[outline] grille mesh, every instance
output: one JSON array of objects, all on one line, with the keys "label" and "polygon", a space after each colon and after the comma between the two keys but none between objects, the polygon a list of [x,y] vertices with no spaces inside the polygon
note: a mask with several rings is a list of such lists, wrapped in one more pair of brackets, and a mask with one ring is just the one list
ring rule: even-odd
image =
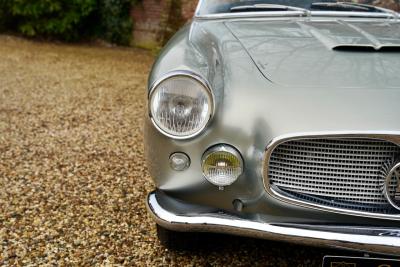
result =
[{"label": "grille mesh", "polygon": [[393,161],[396,156],[400,154],[400,147],[390,142],[371,139],[329,139],[311,139],[293,140],[282,143],[275,148],[269,158],[268,175],[271,188],[291,198],[325,206],[351,210],[378,213],[396,213],[382,194],[385,180],[384,166]]}]

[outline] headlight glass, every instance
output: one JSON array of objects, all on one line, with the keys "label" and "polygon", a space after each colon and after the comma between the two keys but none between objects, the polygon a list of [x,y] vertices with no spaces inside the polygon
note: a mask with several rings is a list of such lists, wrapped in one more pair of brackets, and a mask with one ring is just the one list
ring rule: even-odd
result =
[{"label": "headlight glass", "polygon": [[243,162],[241,157],[238,151],[232,147],[227,145],[218,145],[207,150],[203,156],[202,163],[202,168],[204,177],[211,183],[217,186],[226,186],[230,185],[237,180],[243,171]]},{"label": "headlight glass", "polygon": [[211,93],[206,84],[193,76],[182,74],[177,74],[169,77],[160,82],[152,91],[150,97],[150,110],[153,121],[160,130],[170,136],[178,138],[188,138],[200,132],[207,124],[213,111],[213,101]]}]

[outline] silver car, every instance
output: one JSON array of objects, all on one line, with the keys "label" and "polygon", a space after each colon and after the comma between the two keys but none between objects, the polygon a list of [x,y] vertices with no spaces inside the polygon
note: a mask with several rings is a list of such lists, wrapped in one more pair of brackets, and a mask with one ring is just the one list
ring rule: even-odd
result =
[{"label": "silver car", "polygon": [[187,242],[178,232],[217,232],[320,246],[325,246],[394,255],[400,255],[400,19],[397,9],[400,5],[395,0],[346,2],[303,0],[201,0],[193,20],[181,29],[162,50],[149,77],[148,100],[148,112],[145,117],[145,142],[147,166],[157,188],[147,196],[148,209],[158,226],[159,237],[165,245],[172,246]]}]

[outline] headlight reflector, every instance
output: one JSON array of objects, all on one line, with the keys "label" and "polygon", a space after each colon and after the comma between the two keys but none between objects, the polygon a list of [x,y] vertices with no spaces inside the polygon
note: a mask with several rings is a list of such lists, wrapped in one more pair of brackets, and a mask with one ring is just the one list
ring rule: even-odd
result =
[{"label": "headlight reflector", "polygon": [[173,73],[154,86],[151,91],[149,103],[150,107],[150,113],[153,121],[160,130],[167,135],[176,138],[188,138],[193,136],[205,128],[213,112],[213,99],[211,91],[206,83],[199,77],[193,74],[183,72],[181,73]]},{"label": "headlight reflector", "polygon": [[234,148],[230,146],[226,145],[217,145],[207,150],[202,159],[202,168],[204,177],[211,183],[217,186],[221,186],[221,187],[230,185],[237,180],[238,177],[242,174],[243,170],[243,161],[241,156],[239,152]]}]

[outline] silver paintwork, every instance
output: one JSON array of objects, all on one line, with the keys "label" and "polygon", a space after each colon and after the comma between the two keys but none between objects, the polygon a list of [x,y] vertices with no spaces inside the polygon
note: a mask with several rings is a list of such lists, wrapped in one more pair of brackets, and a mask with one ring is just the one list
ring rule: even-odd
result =
[{"label": "silver paintwork", "polygon": [[[373,60],[371,52],[367,53],[358,51],[350,52],[348,48],[369,48],[377,50],[384,48],[400,48],[400,22],[374,21],[376,20],[362,21],[335,19],[322,21],[311,19],[307,20],[298,18],[284,21],[274,21],[266,20],[257,22],[244,20],[238,21],[226,21],[225,25],[238,40],[245,49],[264,76],[277,85],[290,88],[306,87],[321,90],[328,88],[344,89],[349,88],[385,88],[389,87],[396,88],[400,83],[400,76],[390,73],[391,68],[400,69],[400,62],[397,58],[396,53],[378,53]],[[381,80],[380,74],[387,77],[387,81]],[[331,51],[335,49],[344,49],[345,51]]]},{"label": "silver paintwork", "polygon": [[163,77],[153,83],[149,90],[148,94],[149,104],[152,96],[152,95],[155,90],[163,81],[172,77],[182,76],[190,78],[195,80],[201,84],[206,90],[211,100],[210,111],[210,115],[208,119],[208,122],[195,133],[189,135],[183,136],[177,136],[166,132],[159,127],[155,121],[151,113],[151,109],[150,104],[148,106],[148,112],[152,122],[155,127],[162,133],[167,136],[171,138],[183,140],[183,139],[187,139],[195,137],[205,129],[214,115],[215,107],[215,103],[213,91],[210,86],[206,79],[205,79],[200,75],[191,71],[185,70],[177,70],[166,73]]},{"label": "silver paintwork", "polygon": [[155,192],[149,194],[146,202],[148,210],[154,219],[158,224],[171,230],[180,231],[198,231],[217,232],[268,239],[273,240],[290,242],[315,246],[324,246],[369,252],[398,255],[400,246],[400,237],[398,236],[399,228],[394,228],[349,226],[335,227],[324,225],[317,226],[296,224],[283,224],[271,222],[265,222],[254,220],[247,220],[232,214],[226,214],[219,212],[210,212],[194,211],[189,215],[181,214],[165,208],[158,201]]},{"label": "silver paintwork", "polygon": [[[153,84],[171,71],[190,71],[202,76],[209,83],[215,98],[215,112],[207,127],[195,137],[185,140],[173,139],[159,132],[154,126],[149,116],[144,117],[145,149],[148,170],[158,190],[180,201],[229,213],[235,211],[232,203],[236,198],[243,202],[243,209],[240,214],[243,218],[234,229],[256,236],[279,238],[279,231],[271,235],[262,225],[293,223],[299,225],[326,225],[362,225],[366,227],[398,228],[399,220],[382,216],[349,213],[338,210],[329,210],[294,204],[271,195],[264,189],[263,166],[266,147],[282,139],[299,136],[344,135],[354,138],[366,136],[400,144],[400,128],[399,111],[400,87],[399,70],[400,54],[396,52],[380,53],[336,51],[326,44],[328,39],[333,39],[336,45],[347,44],[351,41],[363,40],[370,43],[371,39],[345,24],[354,25],[388,45],[388,41],[396,43],[400,40],[399,25],[394,18],[347,17],[331,13],[308,17],[250,17],[203,19],[195,18],[175,35],[161,52],[149,76],[149,84]],[[221,191],[203,178],[201,164],[203,152],[216,144],[228,144],[240,151],[245,165],[243,173],[236,182]],[[183,172],[173,171],[169,165],[169,155],[175,152],[183,152],[191,158],[191,166]],[[255,231],[240,230],[240,225],[245,225],[245,220],[256,221],[261,228]],[[180,221],[190,217],[187,211],[179,210],[180,206],[173,204],[174,214],[180,214]],[[225,229],[222,225],[207,225],[205,231],[219,231]],[[394,252],[399,253],[399,243],[392,243]],[[304,24],[316,28],[318,33],[314,34]],[[187,225],[188,230],[198,229],[199,225]],[[164,226],[176,227],[174,223],[164,221]],[[333,240],[325,240],[322,245],[329,245]],[[339,38],[350,34],[351,38],[346,40]],[[226,223],[231,230],[228,218],[220,222]],[[328,24],[332,26],[328,31],[324,26]]]},{"label": "silver paintwork", "polygon": [[[285,203],[277,203],[268,207],[263,205],[271,201],[263,189],[262,176],[262,156],[267,143],[278,136],[302,132],[361,133],[376,133],[383,132],[395,136],[399,134],[400,126],[397,107],[400,96],[397,68],[399,60],[397,53],[376,53],[364,54],[336,52],[328,49],[316,38],[298,39],[294,36],[288,34],[285,40],[289,45],[292,40],[300,45],[303,41],[312,42],[310,49],[316,53],[302,53],[301,47],[293,51],[297,59],[288,58],[281,62],[271,61],[271,65],[280,64],[282,77],[291,63],[303,62],[298,72],[303,72],[301,76],[294,72],[290,76],[286,75],[285,85],[278,83],[270,75],[265,78],[261,65],[255,64],[253,60],[266,61],[270,58],[275,59],[280,50],[262,48],[255,57],[251,57],[241,43],[229,30],[225,25],[228,21],[195,21],[181,30],[170,42],[161,53],[153,68],[149,81],[151,85],[170,71],[182,69],[198,73],[208,80],[215,96],[215,115],[206,128],[197,136],[188,140],[173,140],[159,133],[147,116],[145,120],[145,144],[148,167],[157,187],[171,194],[179,194],[187,189],[204,188],[207,196],[201,193],[183,197],[186,201],[193,201],[204,204],[218,203],[217,207],[230,210],[232,200],[237,197],[251,200],[254,205],[253,211],[279,214],[284,211],[293,214],[292,206]],[[233,185],[221,192],[208,187],[201,170],[201,156],[209,147],[221,143],[231,144],[240,151],[246,164],[244,174]],[[280,28],[280,33],[289,33],[288,24],[292,25],[292,19],[281,18],[274,20],[259,19],[235,21],[235,23],[251,23],[254,31],[260,32],[270,22]],[[168,155],[180,150],[190,156],[192,164],[185,172],[177,173],[170,169]],[[269,32],[257,37],[262,45],[271,36]],[[310,217],[321,217],[308,210],[298,216]],[[315,64],[322,58],[329,58],[324,63],[328,66],[324,68]],[[336,36],[344,26],[338,23],[335,32]],[[341,63],[341,68],[327,68],[337,62]],[[345,220],[330,214],[325,218]],[[323,79],[328,76],[341,78],[327,81]],[[336,20],[330,18],[324,20],[331,22]],[[312,77],[304,73],[314,73]]]}]

